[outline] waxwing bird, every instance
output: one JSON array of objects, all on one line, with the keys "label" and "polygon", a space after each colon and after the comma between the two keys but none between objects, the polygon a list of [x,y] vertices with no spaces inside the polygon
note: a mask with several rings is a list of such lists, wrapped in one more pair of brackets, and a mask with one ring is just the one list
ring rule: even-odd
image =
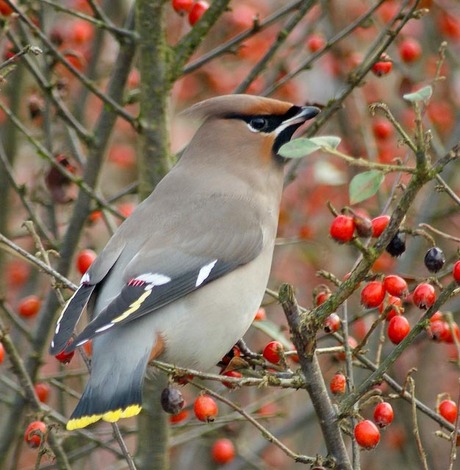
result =
[{"label": "waxwing bird", "polygon": [[[283,184],[283,158],[278,155],[279,149],[304,122],[318,114],[319,109],[309,106],[301,107],[281,101],[246,95],[229,95],[206,100],[191,107],[189,113],[202,119],[202,123],[176,165],[118,229],[82,279],[78,289],[67,303],[57,323],[50,350],[51,354],[72,350],[93,338],[90,379],[67,425],[68,430],[84,427],[101,419],[111,422],[138,414],[141,410],[143,380],[149,360],[158,359],[183,367],[205,370],[216,364],[247,331],[262,300],[270,272]],[[85,308],[93,320],[74,338],[74,328]]]}]

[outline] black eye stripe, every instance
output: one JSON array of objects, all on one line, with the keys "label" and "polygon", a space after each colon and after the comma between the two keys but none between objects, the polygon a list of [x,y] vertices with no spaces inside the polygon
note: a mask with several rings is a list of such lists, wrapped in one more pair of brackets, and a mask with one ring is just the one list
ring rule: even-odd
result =
[{"label": "black eye stripe", "polygon": [[301,108],[297,106],[292,106],[287,112],[281,115],[253,115],[233,114],[225,116],[225,118],[230,119],[238,119],[242,120],[248,124],[256,131],[267,133],[272,132],[280,126],[283,122],[299,113]]}]

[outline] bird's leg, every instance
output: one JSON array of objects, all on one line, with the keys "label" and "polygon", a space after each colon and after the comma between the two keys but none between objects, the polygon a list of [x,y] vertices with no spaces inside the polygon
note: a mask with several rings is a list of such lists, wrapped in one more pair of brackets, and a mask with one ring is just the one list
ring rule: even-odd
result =
[{"label": "bird's leg", "polygon": [[258,359],[259,355],[251,350],[246,344],[244,340],[240,339],[236,344],[237,346],[240,350],[243,356],[244,356],[250,359]]}]

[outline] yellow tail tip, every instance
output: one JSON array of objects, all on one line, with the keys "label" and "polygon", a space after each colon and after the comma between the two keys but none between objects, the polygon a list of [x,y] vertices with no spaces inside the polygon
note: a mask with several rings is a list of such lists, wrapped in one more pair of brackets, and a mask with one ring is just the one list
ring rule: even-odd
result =
[{"label": "yellow tail tip", "polygon": [[107,422],[117,422],[121,418],[127,418],[135,416],[139,414],[142,408],[141,406],[136,404],[137,405],[131,405],[126,408],[122,409],[112,410],[106,412],[102,414],[96,414],[88,416],[83,416],[69,420],[65,428],[70,431],[83,428],[98,421],[102,419]]}]

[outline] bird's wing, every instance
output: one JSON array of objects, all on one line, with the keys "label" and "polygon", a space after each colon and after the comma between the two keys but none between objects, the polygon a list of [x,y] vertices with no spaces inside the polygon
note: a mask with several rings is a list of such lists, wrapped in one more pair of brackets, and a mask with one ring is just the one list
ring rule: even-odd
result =
[{"label": "bird's wing", "polygon": [[106,276],[118,259],[124,248],[124,244],[116,240],[115,243],[109,243],[106,248],[104,256],[99,256],[93,263],[87,272],[82,277],[79,287],[67,302],[61,313],[56,324],[54,336],[51,342],[49,350],[50,354],[56,354],[63,350],[69,341],[74,329],[80,318],[83,311],[87,305],[96,287]]},{"label": "bird's wing", "polygon": [[[198,204],[193,207],[193,212],[182,219],[175,220],[173,226],[164,226],[160,234],[152,233],[138,252],[123,270],[124,285],[118,294],[65,350],[70,351],[98,334],[152,312],[182,297],[224,275],[236,268],[253,260],[262,251],[263,241],[263,233],[260,222],[251,208],[240,200],[224,198],[218,202],[219,211],[210,214],[208,204]],[[110,283],[110,274],[103,283]],[[207,225],[203,226],[202,220],[206,220]]]}]

